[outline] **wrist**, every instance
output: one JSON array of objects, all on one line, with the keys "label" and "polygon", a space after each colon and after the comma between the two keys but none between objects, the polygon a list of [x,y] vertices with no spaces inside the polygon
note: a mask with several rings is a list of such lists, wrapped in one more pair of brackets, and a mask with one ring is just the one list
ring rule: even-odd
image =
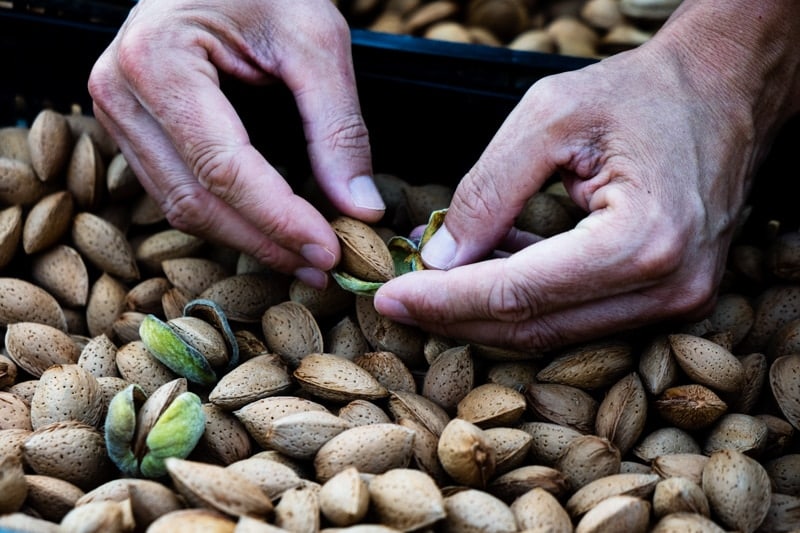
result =
[{"label": "wrist", "polygon": [[700,99],[719,104],[719,112],[731,113],[734,123],[748,124],[753,141],[758,145],[767,145],[787,119],[800,111],[800,3],[795,0],[766,0],[760,3],[743,0],[728,0],[724,3],[711,0],[685,0],[680,7],[653,40],[653,46],[660,47],[680,64],[681,71]]}]

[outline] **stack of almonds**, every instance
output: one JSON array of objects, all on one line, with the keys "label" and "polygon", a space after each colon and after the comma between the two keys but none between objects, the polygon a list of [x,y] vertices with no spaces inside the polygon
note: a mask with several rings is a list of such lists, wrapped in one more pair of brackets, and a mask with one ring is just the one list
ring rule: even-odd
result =
[{"label": "stack of almonds", "polygon": [[340,0],[336,2],[352,27],[366,28],[377,32],[404,34],[445,41],[507,47],[511,49],[593,58],[606,56],[635,47],[647,41],[680,4],[680,0],[349,0]]},{"label": "stack of almonds", "polygon": [[[368,296],[347,291],[335,283],[320,291],[258,265],[250,258],[172,229],[136,181],[117,149],[91,117],[43,110],[29,127],[0,128],[0,324],[4,333],[0,367],[0,528],[34,531],[134,532],[227,531],[325,531],[562,532],[795,531],[800,529],[800,455],[795,434],[800,427],[800,232],[773,230],[762,244],[737,240],[731,250],[723,293],[710,316],[696,323],[663,325],[546,353],[522,352],[435,336],[377,315]],[[384,281],[396,273],[386,243],[447,206],[453,190],[441,184],[409,185],[400,177],[381,173],[375,177],[388,206],[386,218],[375,228],[344,218],[331,219],[344,244],[341,268],[357,278]],[[581,217],[558,182],[533,196],[517,221],[519,227],[547,236],[570,229]]]}]

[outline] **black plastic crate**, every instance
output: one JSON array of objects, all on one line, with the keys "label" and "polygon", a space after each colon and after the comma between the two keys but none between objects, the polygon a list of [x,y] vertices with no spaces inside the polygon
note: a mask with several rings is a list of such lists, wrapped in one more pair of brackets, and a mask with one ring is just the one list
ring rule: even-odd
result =
[{"label": "black plastic crate", "polygon": [[[374,166],[376,172],[392,172],[414,183],[439,182],[453,184],[471,167],[508,113],[533,83],[544,76],[580,68],[595,61],[591,59],[517,51],[501,48],[435,41],[418,37],[382,34],[364,30],[352,30],[353,54],[362,109],[370,134]],[[85,86],[93,63],[114,36],[123,16],[117,11],[117,20],[92,21],[75,6],[70,16],[55,12],[54,2],[45,2],[50,10],[22,9],[17,2],[13,9],[0,9],[0,51],[4,58],[4,75],[0,81],[0,125],[30,122],[41,108],[48,107],[67,112],[74,103],[90,113],[92,104]],[[283,165],[300,175],[308,170],[300,121],[290,94],[279,84],[257,88],[223,78],[223,87],[245,122],[254,143],[272,163]],[[778,138],[760,172],[752,196],[756,221],[777,218],[797,227],[800,216],[791,195],[775,193],[797,179],[790,155],[800,144],[800,117],[790,122]],[[87,2],[97,9],[98,2]]]}]

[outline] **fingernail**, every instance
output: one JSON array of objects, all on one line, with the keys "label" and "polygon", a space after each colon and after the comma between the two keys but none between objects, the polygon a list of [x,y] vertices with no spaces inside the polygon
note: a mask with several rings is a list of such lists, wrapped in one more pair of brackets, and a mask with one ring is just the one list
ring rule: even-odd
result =
[{"label": "fingernail", "polygon": [[318,244],[305,244],[300,248],[300,253],[303,258],[320,270],[330,270],[335,266],[336,260],[334,253],[328,249]]},{"label": "fingernail", "polygon": [[327,274],[321,270],[309,267],[301,267],[294,271],[294,276],[302,282],[309,286],[322,291],[327,286],[328,278]]},{"label": "fingernail", "polygon": [[368,209],[380,211],[385,210],[385,204],[374,182],[370,176],[358,176],[353,178],[349,182],[349,189],[352,200],[355,206]]},{"label": "fingernail", "polygon": [[397,322],[409,325],[417,325],[416,321],[412,319],[408,310],[404,304],[397,300],[385,296],[375,295],[373,304],[380,314]]},{"label": "fingernail", "polygon": [[428,267],[445,270],[451,267],[456,255],[456,243],[446,226],[442,226],[434,234],[422,249],[421,253],[423,261]]}]

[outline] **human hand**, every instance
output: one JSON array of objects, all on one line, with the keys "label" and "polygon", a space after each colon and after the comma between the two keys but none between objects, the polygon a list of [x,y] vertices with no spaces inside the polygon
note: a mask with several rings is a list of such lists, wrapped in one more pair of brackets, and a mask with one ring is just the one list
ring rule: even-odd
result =
[{"label": "human hand", "polygon": [[219,71],[257,85],[277,79],[283,81],[294,95],[303,123],[312,170],[324,192],[340,212],[371,223],[383,216],[384,204],[373,183],[368,134],[360,112],[350,52],[350,37],[346,22],[330,0],[224,1],[140,0],[111,44],[98,60],[88,80],[96,117],[115,139],[147,192],[158,202],[171,226],[239,250],[280,271],[292,273],[312,286],[323,287],[327,282],[327,271],[339,261],[339,242],[326,220],[312,205],[294,194],[282,177],[251,144],[241,120],[219,86]]},{"label": "human hand", "polygon": [[[421,251],[424,263],[439,270],[416,271],[387,282],[375,295],[374,306],[385,316],[454,338],[524,349],[550,349],[673,317],[699,318],[713,307],[737,217],[746,199],[751,177],[783,117],[797,110],[797,61],[791,37],[775,44],[766,58],[753,43],[720,37],[715,48],[702,41],[687,49],[693,25],[708,29],[710,17],[725,31],[727,21],[710,2],[687,3],[658,36],[638,49],[612,57],[581,70],[545,78],[533,86],[503,124],[474,167],[459,184],[442,227]],[[571,230],[546,239],[521,233],[512,226],[524,203],[556,172],[561,176],[572,199],[589,214]],[[797,35],[797,22],[786,23],[787,4],[763,19],[764,27],[740,29],[742,35],[774,38],[777,29],[793,23],[792,35]],[[510,256],[485,260],[496,248],[514,252]],[[752,5],[737,4],[737,8],[752,19]]]}]

